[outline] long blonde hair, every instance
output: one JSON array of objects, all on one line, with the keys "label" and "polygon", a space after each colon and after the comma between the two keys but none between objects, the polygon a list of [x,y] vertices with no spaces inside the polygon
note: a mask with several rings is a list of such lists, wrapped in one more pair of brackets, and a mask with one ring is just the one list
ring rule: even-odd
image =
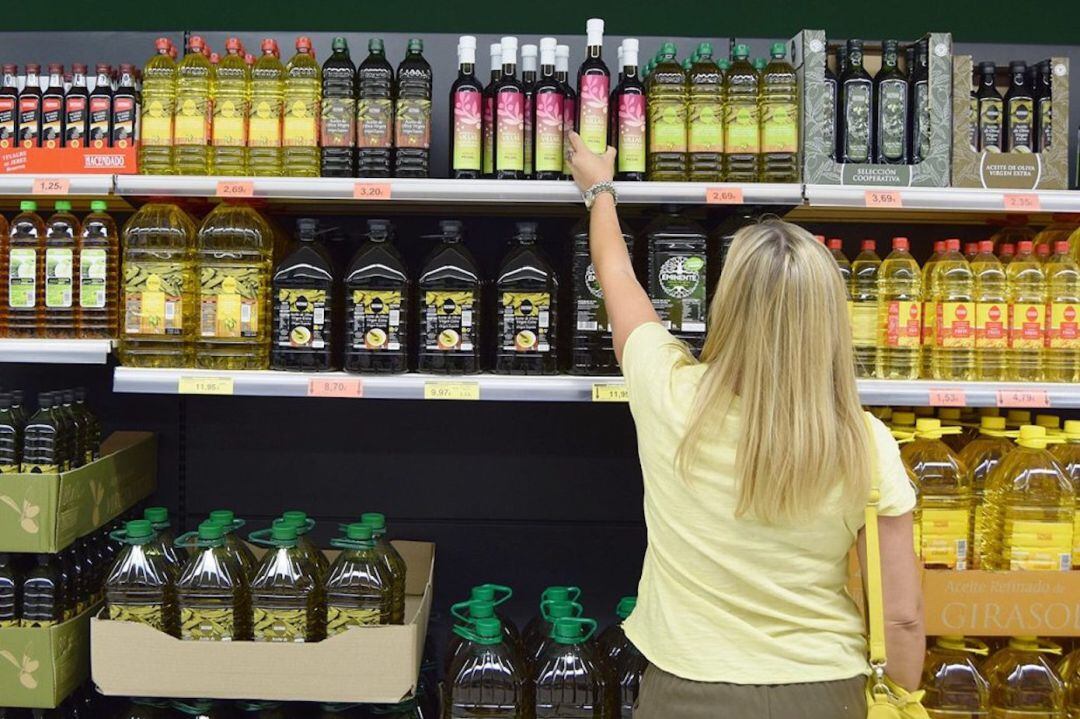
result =
[{"label": "long blonde hair", "polygon": [[863,504],[869,491],[870,454],[869,436],[856,386],[846,295],[836,264],[826,249],[803,228],[773,218],[741,229],[734,236],[710,310],[710,325],[700,360],[708,365],[698,388],[687,429],[676,456],[678,470],[688,478],[703,441],[720,430],[736,396],[741,404],[741,435],[738,440],[736,462],[739,480],[737,516],[750,515],[769,524],[796,523],[815,517],[838,486],[844,503]]}]

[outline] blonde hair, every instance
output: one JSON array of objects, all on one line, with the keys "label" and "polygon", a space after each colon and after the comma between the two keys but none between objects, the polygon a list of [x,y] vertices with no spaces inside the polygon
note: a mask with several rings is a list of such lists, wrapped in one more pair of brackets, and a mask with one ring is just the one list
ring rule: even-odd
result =
[{"label": "blonde hair", "polygon": [[817,516],[838,487],[844,504],[861,505],[866,501],[870,484],[870,438],[857,392],[845,290],[835,263],[827,250],[802,228],[773,218],[739,230],[733,238],[710,310],[710,326],[700,359],[708,365],[696,394],[686,433],[676,455],[677,468],[687,478],[703,442],[720,430],[736,396],[741,404],[741,434],[737,444],[736,467],[739,479],[737,516],[749,515],[768,523],[799,523]]}]

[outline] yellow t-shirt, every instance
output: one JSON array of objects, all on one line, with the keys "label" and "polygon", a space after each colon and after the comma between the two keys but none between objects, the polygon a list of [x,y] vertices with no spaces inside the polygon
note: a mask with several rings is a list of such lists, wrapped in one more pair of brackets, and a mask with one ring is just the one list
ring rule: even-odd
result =
[{"label": "yellow t-shirt", "polygon": [[[650,662],[666,672],[694,681],[765,685],[841,680],[868,673],[863,618],[846,590],[849,552],[863,523],[862,509],[825,511],[811,523],[797,527],[770,526],[747,517],[736,518],[737,489],[735,463],[740,418],[737,400],[714,441],[702,448],[691,478],[684,478],[674,471],[674,458],[699,381],[706,369],[683,351],[678,341],[658,323],[639,326],[629,338],[621,359],[637,433],[644,484],[648,542],[635,610],[623,625],[628,636]],[[871,420],[881,469],[881,515],[898,516],[912,510],[916,502],[895,441],[880,420]]]}]

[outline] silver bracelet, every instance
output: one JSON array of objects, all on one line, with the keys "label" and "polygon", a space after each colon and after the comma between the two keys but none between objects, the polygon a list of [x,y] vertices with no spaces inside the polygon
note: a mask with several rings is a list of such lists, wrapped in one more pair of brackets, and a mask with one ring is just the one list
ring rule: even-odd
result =
[{"label": "silver bracelet", "polygon": [[618,195],[615,187],[613,181],[601,181],[588,188],[582,195],[586,208],[590,210],[598,196],[603,193],[607,193],[611,195],[615,204],[618,205]]}]

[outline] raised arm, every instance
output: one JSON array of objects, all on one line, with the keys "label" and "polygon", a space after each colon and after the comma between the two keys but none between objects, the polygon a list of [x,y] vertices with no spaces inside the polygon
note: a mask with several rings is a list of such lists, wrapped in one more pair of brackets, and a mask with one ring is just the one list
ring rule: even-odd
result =
[{"label": "raised arm", "polygon": [[[615,353],[620,362],[627,337],[641,324],[660,321],[645,290],[638,281],[623,238],[613,196],[602,192],[596,199],[591,210],[589,231],[591,255],[595,271],[603,292],[606,310],[612,327]],[[583,192],[599,182],[612,181],[614,174],[615,149],[610,147],[602,157],[591,152],[576,133],[571,133],[570,164],[576,184]]]}]

